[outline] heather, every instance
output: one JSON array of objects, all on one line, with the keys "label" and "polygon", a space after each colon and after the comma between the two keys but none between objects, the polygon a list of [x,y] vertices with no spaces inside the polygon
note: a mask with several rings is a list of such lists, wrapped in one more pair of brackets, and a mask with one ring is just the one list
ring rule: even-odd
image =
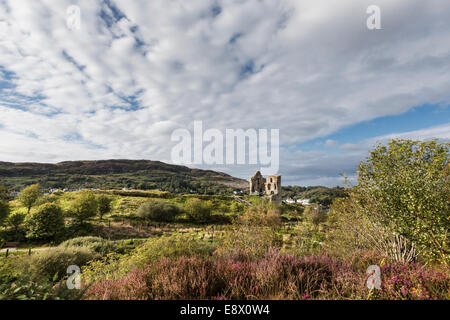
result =
[{"label": "heather", "polygon": [[176,259],[163,258],[142,268],[136,268],[117,280],[106,280],[97,282],[90,286],[85,294],[84,299],[126,300],[131,299],[161,299],[165,300],[180,299],[327,299],[448,299],[450,276],[442,272],[427,270],[415,265],[390,264],[383,266],[383,287],[379,290],[368,290],[365,286],[366,276],[364,272],[341,260],[324,255],[309,256],[301,258],[281,253],[275,249],[269,249],[263,258],[247,261],[238,261],[229,258],[193,256],[189,257],[183,256]]}]

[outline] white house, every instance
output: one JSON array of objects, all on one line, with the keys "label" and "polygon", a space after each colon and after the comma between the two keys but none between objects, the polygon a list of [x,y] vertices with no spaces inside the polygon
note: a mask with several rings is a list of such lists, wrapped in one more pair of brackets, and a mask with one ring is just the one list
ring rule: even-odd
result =
[{"label": "white house", "polygon": [[310,204],[310,200],[308,199],[297,199],[297,203],[299,203],[303,205],[308,205]]}]

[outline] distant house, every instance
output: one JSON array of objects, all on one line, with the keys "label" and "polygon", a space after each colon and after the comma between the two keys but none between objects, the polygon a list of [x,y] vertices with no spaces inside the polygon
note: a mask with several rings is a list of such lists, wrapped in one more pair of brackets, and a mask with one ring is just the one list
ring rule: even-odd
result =
[{"label": "distant house", "polygon": [[291,198],[286,199],[284,202],[287,203],[292,204],[297,202]]},{"label": "distant house", "polygon": [[297,199],[297,200],[296,202],[302,205],[308,205],[310,204],[310,200],[308,199]]}]

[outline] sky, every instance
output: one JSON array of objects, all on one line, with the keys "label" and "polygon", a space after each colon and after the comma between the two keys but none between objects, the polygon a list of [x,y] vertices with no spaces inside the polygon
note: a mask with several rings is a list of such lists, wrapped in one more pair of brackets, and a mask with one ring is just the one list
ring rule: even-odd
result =
[{"label": "sky", "polygon": [[[23,162],[54,162],[74,160],[123,159],[149,159],[171,163],[172,133],[181,128],[192,130],[194,121],[202,121],[204,127],[223,131],[230,129],[280,129],[280,172],[284,185],[344,185],[343,174],[354,181],[357,164],[366,158],[370,149],[378,142],[384,143],[394,138],[450,141],[450,0],[343,0],[337,1],[315,0],[188,0],[104,0],[0,0],[0,161]],[[217,170],[246,179],[258,168],[253,165],[195,165],[194,167]],[[369,31],[366,21],[370,15],[366,11],[371,4],[380,7],[381,29]],[[80,29],[66,23],[73,13],[66,10],[73,5],[80,9]]]}]

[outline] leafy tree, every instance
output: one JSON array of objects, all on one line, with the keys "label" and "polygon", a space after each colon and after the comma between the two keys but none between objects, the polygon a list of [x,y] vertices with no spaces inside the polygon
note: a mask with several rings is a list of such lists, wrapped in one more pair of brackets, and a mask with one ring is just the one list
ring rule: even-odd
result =
[{"label": "leafy tree", "polygon": [[97,197],[98,205],[98,213],[101,219],[103,219],[103,216],[111,211],[111,198],[105,195],[101,195]]},{"label": "leafy tree", "polygon": [[55,238],[64,228],[64,219],[62,209],[57,205],[53,203],[48,203],[38,207],[36,211],[26,216],[25,220],[25,224],[27,228],[27,238],[34,239],[46,240]]},{"label": "leafy tree", "polygon": [[23,207],[24,205],[27,209],[29,214],[32,207],[42,195],[42,191],[39,184],[33,184],[23,189],[21,193],[20,192],[18,200],[22,203]]},{"label": "leafy tree", "polygon": [[20,226],[24,221],[25,217],[24,213],[16,212],[12,214],[6,219],[7,225],[8,225],[13,228],[16,233],[17,233]]},{"label": "leafy tree", "polygon": [[2,225],[9,215],[10,213],[10,209],[9,202],[4,200],[0,200],[0,226]]},{"label": "leafy tree", "polygon": [[379,145],[370,153],[370,157],[359,165],[358,176],[358,185],[355,189],[355,195],[363,213],[385,226],[394,233],[399,235],[418,245],[421,250],[430,257],[447,263],[449,259],[449,248],[448,231],[450,227],[450,205],[449,196],[450,192],[449,143],[440,143],[436,140],[425,142],[406,140],[392,140],[387,146]]},{"label": "leafy tree", "polygon": [[206,202],[201,200],[197,198],[191,198],[186,202],[185,207],[187,215],[192,221],[202,223],[207,222],[208,220],[211,216],[211,205]]},{"label": "leafy tree", "polygon": [[69,210],[70,216],[74,218],[75,222],[80,225],[85,223],[86,220],[96,215],[98,208],[98,202],[96,196],[92,192],[88,191],[83,191],[79,197],[74,200]]}]

